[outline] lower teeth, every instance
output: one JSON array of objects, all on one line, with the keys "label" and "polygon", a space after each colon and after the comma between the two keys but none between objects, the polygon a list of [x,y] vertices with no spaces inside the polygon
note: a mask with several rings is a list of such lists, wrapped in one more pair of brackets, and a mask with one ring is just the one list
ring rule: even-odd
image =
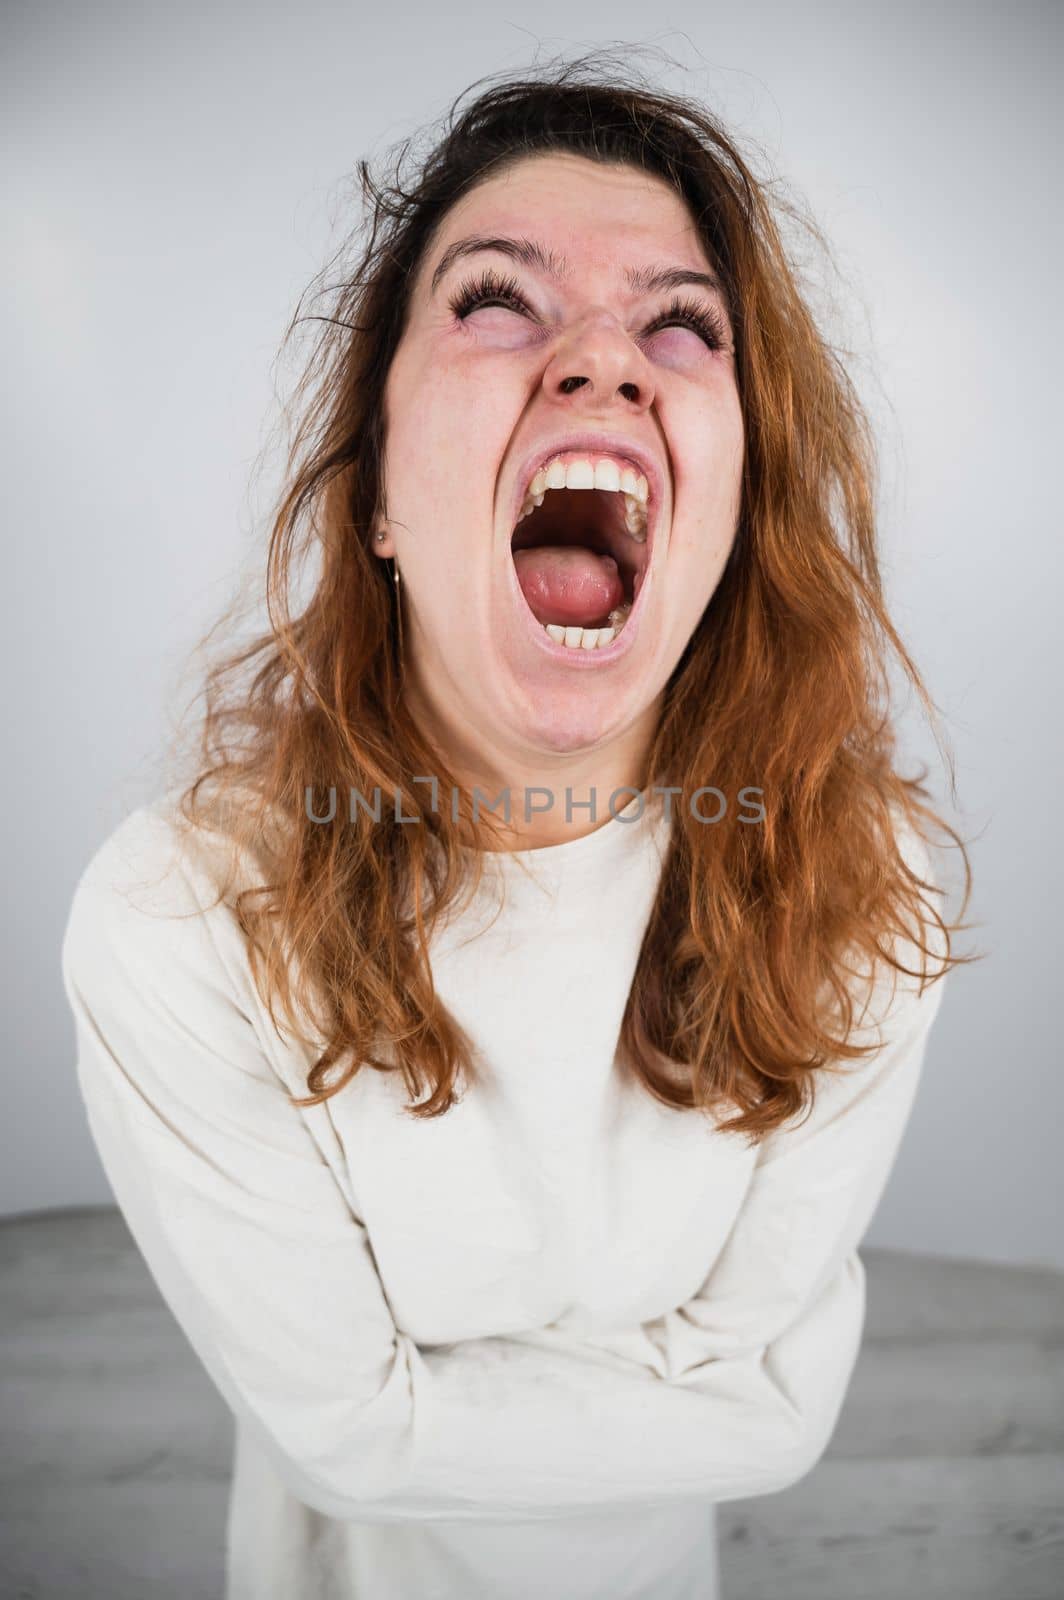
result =
[{"label": "lower teeth", "polygon": [[605,647],[613,641],[622,629],[631,611],[631,603],[627,602],[611,611],[609,618],[609,626],[592,630],[579,626],[566,626],[555,624],[544,624],[545,630],[554,641],[568,648],[588,650]]}]

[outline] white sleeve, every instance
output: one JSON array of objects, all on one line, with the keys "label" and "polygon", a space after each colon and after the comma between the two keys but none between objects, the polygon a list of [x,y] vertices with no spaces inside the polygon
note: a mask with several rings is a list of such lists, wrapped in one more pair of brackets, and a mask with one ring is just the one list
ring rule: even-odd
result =
[{"label": "white sleeve", "polygon": [[[612,1506],[663,1503],[685,1495],[712,1500],[770,1491],[800,1476],[812,1429],[820,1428],[858,1338],[856,1237],[898,1140],[933,1000],[873,1071],[874,1084],[823,1127],[767,1158],[733,1241],[699,1300],[673,1315],[665,1340],[673,1381],[607,1350],[552,1343],[551,1332],[421,1349],[394,1324],[366,1235],[299,1109],[292,1106],[258,1034],[242,937],[229,910],[209,907],[215,890],[191,868],[169,871],[166,916],[148,915],[122,889],[124,869],[114,836],[89,865],[75,893],[63,941],[63,979],[76,1022],[78,1078],[93,1136],[120,1208],[165,1300],[227,1403],[259,1440],[296,1496],[328,1516],[372,1520],[536,1520]],[[800,1253],[798,1271],[781,1245],[781,1216],[793,1210]],[[749,1251],[770,1256],[751,1293]]]},{"label": "white sleeve", "polygon": [[[876,984],[868,1017],[852,1036],[855,1042],[875,1042],[874,1053],[842,1064],[842,1076],[821,1075],[812,1113],[763,1140],[746,1197],[724,1247],[695,1297],[652,1322],[600,1335],[574,1334],[556,1326],[528,1338],[564,1350],[589,1345],[638,1365],[707,1402],[709,1435],[703,1460],[706,1488],[718,1502],[770,1491],[796,1481],[818,1462],[834,1432],[859,1351],[865,1316],[865,1272],[858,1250],[887,1184],[914,1103],[931,1028],[942,1002],[944,975],[927,985],[888,968]],[[910,835],[902,842],[905,856],[927,878],[927,847]],[[939,930],[928,924],[929,971],[936,973],[945,947]],[[900,939],[894,949],[909,969],[921,970],[917,945]]]}]

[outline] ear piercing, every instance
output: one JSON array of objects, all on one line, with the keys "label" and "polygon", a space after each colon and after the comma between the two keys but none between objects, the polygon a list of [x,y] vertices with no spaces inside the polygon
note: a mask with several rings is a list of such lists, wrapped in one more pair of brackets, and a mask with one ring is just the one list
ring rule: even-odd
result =
[{"label": "ear piercing", "polygon": [[[392,575],[397,591],[400,583],[400,576],[397,563],[393,556],[391,559]],[[375,538],[377,542],[385,541],[387,534],[386,530],[380,530],[375,533]]]}]

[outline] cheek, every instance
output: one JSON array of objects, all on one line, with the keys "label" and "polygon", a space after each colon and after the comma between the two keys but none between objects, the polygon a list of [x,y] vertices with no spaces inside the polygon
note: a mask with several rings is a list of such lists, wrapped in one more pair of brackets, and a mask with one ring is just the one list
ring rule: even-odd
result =
[{"label": "cheek", "polygon": [[704,392],[684,420],[678,437],[675,476],[676,512],[681,523],[676,532],[682,537],[685,526],[704,539],[707,532],[717,536],[732,535],[740,506],[744,455],[744,428],[741,404],[736,386],[729,377]]},{"label": "cheek", "polygon": [[744,449],[744,426],[742,406],[737,385],[729,368],[726,376],[710,391],[708,407],[708,429],[722,468],[737,476],[741,474]]},{"label": "cheek", "polygon": [[492,361],[483,350],[472,351],[448,341],[441,341],[411,355],[406,364],[394,374],[393,433],[408,459],[416,455],[434,459],[434,465],[445,472],[463,467],[463,481],[472,474],[478,475],[493,462],[496,472],[524,406],[521,373],[514,371],[513,358]]},{"label": "cheek", "polygon": [[728,513],[733,526],[737,520],[740,513],[745,456],[745,430],[741,404],[737,391],[727,413],[727,426],[721,428],[722,460],[721,482],[729,486]]},{"label": "cheek", "polygon": [[393,364],[385,395],[387,496],[389,513],[399,525],[397,533],[412,583],[418,581],[427,610],[450,600],[456,586],[469,578],[472,551],[490,542],[498,471],[523,408],[520,396],[502,373],[486,371],[485,364],[423,357],[412,351]]}]

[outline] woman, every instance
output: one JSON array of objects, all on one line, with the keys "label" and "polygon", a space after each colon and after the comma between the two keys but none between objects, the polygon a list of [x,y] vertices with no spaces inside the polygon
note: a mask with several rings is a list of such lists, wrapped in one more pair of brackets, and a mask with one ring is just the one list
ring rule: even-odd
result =
[{"label": "woman", "polygon": [[[726,134],[706,112],[590,59],[521,80],[496,80],[452,116],[413,179],[380,186],[360,167],[373,228],[361,261],[326,320],[269,555],[270,631],[210,674],[198,769],[181,795],[138,810],[105,842],[78,885],[64,943],[64,976],[78,1026],[78,1070],[93,1133],[119,1203],[162,1292],[237,1419],[227,1572],[229,1600],[333,1596],[694,1600],[718,1593],[715,1503],[779,1490],[810,1471],[831,1438],[862,1337],[865,1274],[857,1251],[900,1145],[952,953],[930,873],[923,785],[895,772],[883,666],[889,645],[925,692],[885,612],[876,561],[870,449],[859,404],[799,295],[765,196]],[[321,568],[298,616],[286,605],[296,563],[312,552]]]}]

